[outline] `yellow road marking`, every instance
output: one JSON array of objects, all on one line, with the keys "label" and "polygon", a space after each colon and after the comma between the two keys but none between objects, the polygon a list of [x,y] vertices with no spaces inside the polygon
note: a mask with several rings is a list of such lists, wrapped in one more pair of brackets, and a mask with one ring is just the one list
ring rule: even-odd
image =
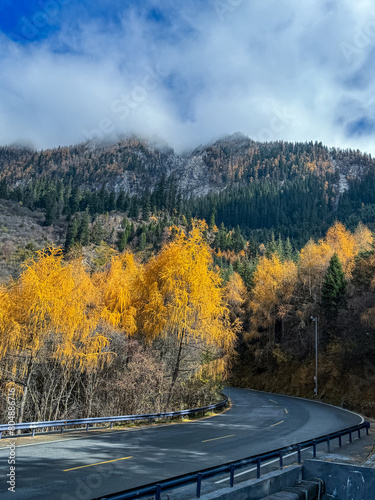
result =
[{"label": "yellow road marking", "polygon": [[276,426],[284,422],[284,420],[281,421],[270,426],[271,427]]},{"label": "yellow road marking", "polygon": [[232,435],[231,435],[215,438],[202,441],[201,441],[202,443],[216,440],[227,438],[235,436],[234,434]]},{"label": "yellow road marking", "polygon": [[130,456],[129,457],[125,457],[113,460],[106,461],[92,464],[81,466],[69,469],[64,470],[62,471],[66,472],[83,468],[99,465],[108,463],[129,459],[134,457]]},{"label": "yellow road marking", "polygon": [[284,409],[286,414],[288,414],[288,410],[286,408]]}]

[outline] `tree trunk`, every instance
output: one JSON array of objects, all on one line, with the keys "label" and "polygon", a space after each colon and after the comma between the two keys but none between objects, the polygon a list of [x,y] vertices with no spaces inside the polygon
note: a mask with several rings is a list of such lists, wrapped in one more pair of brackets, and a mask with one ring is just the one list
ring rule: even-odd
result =
[{"label": "tree trunk", "polygon": [[58,395],[57,400],[54,417],[54,420],[57,420],[59,415],[60,404],[64,394],[66,387],[67,387],[68,379],[66,375],[64,375],[63,380],[61,384],[61,388]]},{"label": "tree trunk", "polygon": [[184,340],[185,332],[183,332],[181,338],[178,352],[175,367],[173,372],[172,379],[170,387],[166,404],[166,410],[168,411],[174,388],[176,382],[179,374],[179,371],[181,359],[183,344]]},{"label": "tree trunk", "polygon": [[[19,415],[19,423],[22,423],[24,414],[25,407],[27,399],[30,383],[33,367],[33,358],[30,358],[27,369],[26,380],[24,384],[24,389],[21,401]],[[17,433],[21,433],[20,429]]]}]

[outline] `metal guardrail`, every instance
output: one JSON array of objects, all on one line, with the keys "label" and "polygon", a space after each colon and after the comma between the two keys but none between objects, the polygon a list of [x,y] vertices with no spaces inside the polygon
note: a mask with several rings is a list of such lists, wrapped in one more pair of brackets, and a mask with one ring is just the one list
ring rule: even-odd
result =
[{"label": "metal guardrail", "polygon": [[225,399],[219,403],[203,407],[172,412],[171,412],[137,415],[132,415],[105,417],[92,418],[69,420],[61,420],[38,422],[24,423],[20,423],[12,425],[12,432],[10,433],[9,424],[0,424],[0,440],[4,432],[8,432],[12,435],[2,437],[14,437],[15,431],[22,430],[28,430],[32,431],[23,435],[31,435],[34,437],[37,429],[60,428],[63,434],[65,427],[86,425],[85,430],[89,432],[90,426],[100,423],[106,424],[111,423],[111,429],[114,423],[119,422],[131,422],[143,420],[154,420],[162,418],[174,418],[193,415],[200,413],[205,413],[211,410],[219,410],[225,407],[228,402],[228,398]]},{"label": "metal guardrail", "polygon": [[327,443],[328,452],[330,452],[332,439],[337,439],[341,448],[343,436],[349,435],[349,442],[352,442],[354,433],[358,433],[358,438],[361,438],[361,430],[365,429],[367,435],[370,427],[370,422],[364,422],[361,424],[353,427],[347,428],[332,434],[324,435],[314,439],[298,443],[266,453],[227,463],[222,465],[183,475],[155,483],[113,494],[98,497],[91,500],[127,500],[138,499],[147,495],[154,495],[156,500],[161,500],[161,493],[179,487],[185,486],[196,483],[196,497],[200,499],[201,493],[201,487],[203,479],[210,478],[225,473],[229,473],[230,488],[234,486],[234,479],[235,471],[250,464],[256,465],[257,475],[258,480],[261,476],[261,467],[262,463],[278,457],[281,470],[284,465],[284,456],[292,452],[297,452],[298,464],[302,464],[302,451],[307,449],[312,448],[314,458],[316,458],[317,450],[317,445],[321,443]]}]

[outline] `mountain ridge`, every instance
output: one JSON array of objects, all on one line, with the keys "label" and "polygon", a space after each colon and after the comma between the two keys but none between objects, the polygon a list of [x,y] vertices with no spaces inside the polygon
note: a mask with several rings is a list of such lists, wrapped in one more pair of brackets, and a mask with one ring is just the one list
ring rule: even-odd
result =
[{"label": "mountain ridge", "polygon": [[0,180],[5,178],[11,187],[24,186],[33,178],[45,176],[53,178],[60,177],[75,179],[82,188],[99,189],[104,185],[108,189],[118,191],[123,190],[130,194],[140,194],[147,190],[153,191],[161,176],[174,177],[183,196],[188,198],[206,195],[211,192],[217,193],[231,186],[238,186],[252,181],[251,168],[259,161],[281,158],[291,154],[299,158],[297,162],[299,167],[315,161],[318,175],[320,170],[335,172],[353,179],[362,178],[375,163],[371,156],[357,151],[329,148],[319,143],[292,143],[281,141],[266,143],[257,142],[238,132],[223,137],[209,144],[201,145],[189,152],[178,154],[166,143],[160,139],[143,140],[131,135],[113,143],[87,141],[72,146],[36,151],[28,147],[4,146],[0,148]]}]

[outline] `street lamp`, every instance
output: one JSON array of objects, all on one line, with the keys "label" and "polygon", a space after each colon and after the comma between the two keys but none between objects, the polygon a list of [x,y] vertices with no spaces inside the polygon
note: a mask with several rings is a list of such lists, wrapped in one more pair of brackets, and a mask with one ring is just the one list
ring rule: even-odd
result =
[{"label": "street lamp", "polygon": [[318,394],[318,334],[317,321],[317,317],[311,317],[312,321],[315,322],[315,368],[316,368],[314,380],[315,380],[315,386],[314,390],[316,397]]}]

